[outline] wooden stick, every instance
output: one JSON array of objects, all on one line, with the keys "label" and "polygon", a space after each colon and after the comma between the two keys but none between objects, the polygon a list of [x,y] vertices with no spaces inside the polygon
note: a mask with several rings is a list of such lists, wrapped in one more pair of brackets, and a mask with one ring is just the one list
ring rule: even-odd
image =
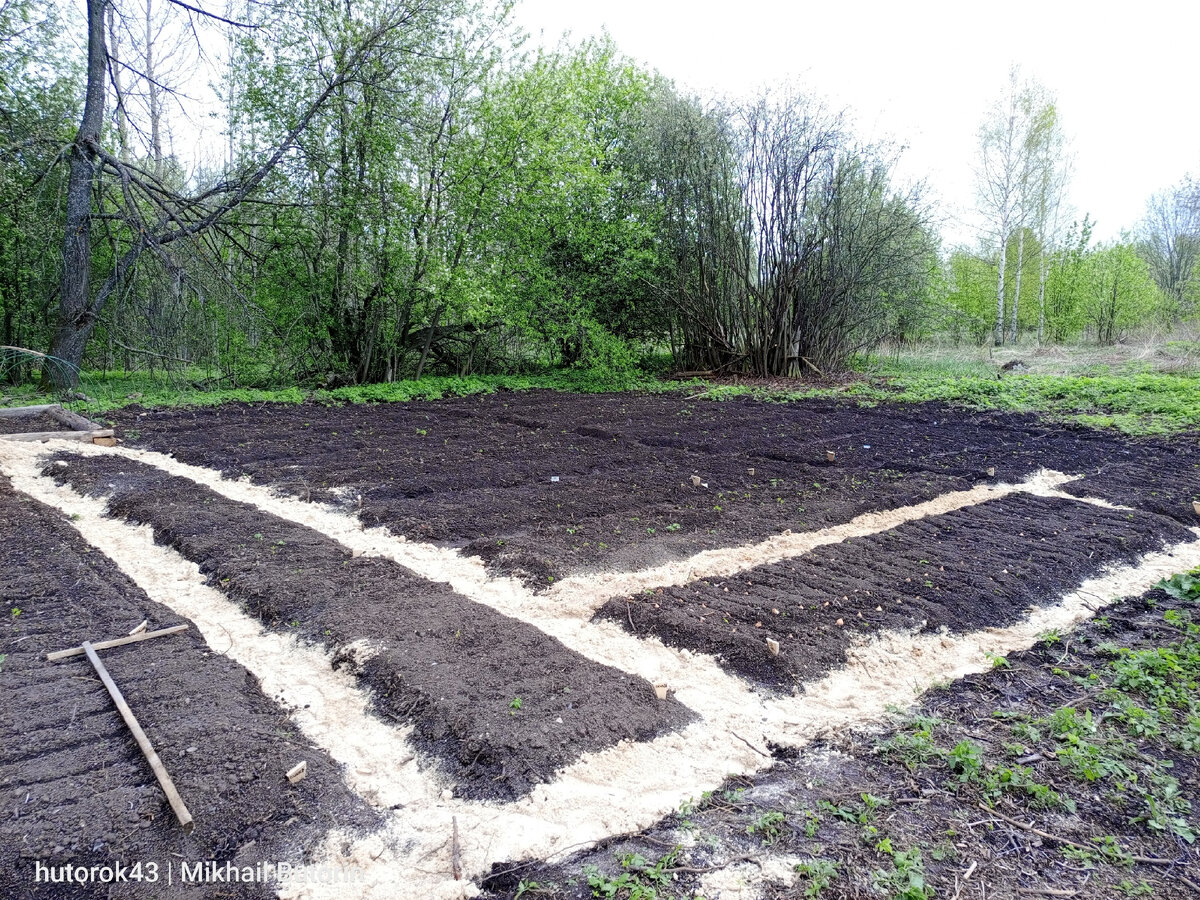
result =
[{"label": "wooden stick", "polygon": [[452,817],[452,875],[456,881],[461,880],[462,874],[460,854],[459,835],[456,815]]},{"label": "wooden stick", "polygon": [[[162,636],[178,633],[188,629],[188,623],[150,632],[143,632],[112,640],[96,642],[91,645],[97,650],[100,650],[139,642]],[[85,650],[82,646],[53,652],[47,654],[47,661],[56,661],[66,658],[84,654]]]},{"label": "wooden stick", "polygon": [[824,377],[824,374],[820,368],[818,367],[809,359],[807,357],[801,356],[800,359],[818,373],[819,376]]},{"label": "wooden stick", "polygon": [[[1016,827],[1023,829],[1047,840],[1085,850],[1096,852],[1096,847],[1082,844],[1048,833],[1009,817],[999,811],[992,809],[981,803],[978,808]],[[1176,860],[1130,855],[1125,857],[1135,862],[1170,866],[1176,864]]]},{"label": "wooden stick", "polygon": [[156,752],[90,642],[83,641],[82,648],[107,689],[121,715],[150,765],[185,833],[191,834],[194,827],[193,819]]}]

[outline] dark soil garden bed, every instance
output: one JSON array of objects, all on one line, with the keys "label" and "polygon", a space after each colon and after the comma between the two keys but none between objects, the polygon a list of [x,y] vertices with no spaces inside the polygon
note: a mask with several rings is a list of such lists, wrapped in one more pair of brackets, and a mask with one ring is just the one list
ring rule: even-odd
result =
[{"label": "dark soil garden bed", "polygon": [[[715,654],[736,673],[775,689],[789,689],[842,665],[850,644],[885,629],[909,629],[967,631],[1011,624],[1023,618],[1027,607],[1053,602],[1111,562],[1134,562],[1141,554],[1192,538],[1189,531],[1170,519],[1148,513],[1113,510],[1073,501],[1013,494],[975,506],[908,523],[882,533],[825,546],[797,558],[637,596],[610,600],[597,614],[636,633],[653,635],[670,645]],[[780,653],[773,658],[764,651],[767,637],[779,641]]]},{"label": "dark soil garden bed", "polygon": [[83,457],[63,452],[45,472],[80,491],[109,497],[110,515],[153,527],[156,539],[198,564],[214,585],[272,628],[291,631],[336,650],[369,638],[374,654],[359,666],[350,653],[341,658],[372,689],[375,708],[385,718],[414,724],[421,744],[442,761],[460,796],[511,799],[524,793],[585,752],[598,750],[624,739],[645,740],[686,723],[693,715],[674,699],[659,702],[650,683],[589,660],[537,629],[462,597],[445,584],[428,581],[387,559],[351,556],[344,547],[314,531],[225,498],[192,482],[120,457]]},{"label": "dark soil garden bed", "polygon": [[0,416],[0,434],[14,434],[67,431],[71,429],[61,421],[45,413],[38,413],[33,415],[19,416]]},{"label": "dark soil garden bed", "polygon": [[[100,655],[163,761],[196,822],[192,835],[183,834],[145,759],[85,656],[48,662],[45,653],[122,635],[145,619],[152,629],[181,623],[180,616],[150,600],[106,557],[88,546],[59,513],[13,491],[7,479],[0,477],[0,635],[0,792],[5,804],[0,824],[0,896],[6,898],[167,897],[162,883],[72,886],[37,884],[35,866],[156,863],[161,882],[166,883],[168,863],[212,861],[242,865],[239,851],[254,845],[248,866],[263,860],[298,862],[332,827],[373,827],[377,818],[345,785],[337,765],[296,731],[284,712],[261,692],[256,680],[242,667],[211,651],[195,629],[140,644],[100,651]],[[273,897],[269,885],[175,885],[171,898]],[[307,760],[308,778],[294,785],[283,776],[299,759]]]},{"label": "dark soil garden bed", "polygon": [[784,530],[811,531],[868,512],[908,505],[985,480],[990,467],[998,480],[1014,481],[1042,467],[1088,476],[1070,489],[1152,509],[1190,525],[1200,524],[1189,501],[1200,496],[1200,449],[1194,439],[1132,441],[1112,433],[1050,425],[1027,415],[970,412],[935,404],[866,408],[823,400],[774,405],[744,399],[716,402],[638,395],[578,395],[533,391],[415,403],[340,406],[260,404],[189,410],[123,410],[114,414],[128,444],[174,454],[182,460],[277,487],[301,498],[344,504],[369,524],[383,524],[414,539],[467,547],[499,571],[514,573],[543,586],[569,573],[638,567],[683,557],[704,549],[756,540]]},{"label": "dark soil garden bed", "polygon": [[1200,591],[1188,601],[1158,590],[1106,607],[1097,618],[1064,635],[1049,634],[1030,651],[1012,654],[988,671],[931,691],[886,729],[832,733],[802,751],[779,751],[773,769],[760,775],[731,777],[720,789],[698,795],[651,829],[617,837],[567,859],[495,863],[484,897],[576,900],[605,895],[608,888],[655,890],[659,899],[693,897],[705,873],[741,867],[741,877],[758,881],[765,900],[811,897],[827,900],[866,900],[879,897],[962,898],[1072,897],[1087,900],[1139,897],[1186,900],[1200,896],[1200,860],[1194,845],[1200,777],[1197,706],[1189,685],[1200,673],[1200,628],[1194,623]]}]

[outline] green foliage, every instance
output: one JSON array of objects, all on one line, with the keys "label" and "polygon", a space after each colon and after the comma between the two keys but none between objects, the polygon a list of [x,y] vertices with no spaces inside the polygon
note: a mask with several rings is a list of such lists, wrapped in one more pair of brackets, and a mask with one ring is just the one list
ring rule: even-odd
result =
[{"label": "green foliage", "polygon": [[1200,602],[1200,568],[1187,573],[1178,573],[1170,578],[1159,582],[1155,587],[1164,591],[1177,599],[1196,602]]},{"label": "green foliage", "polygon": [[834,861],[821,859],[815,859],[807,862],[803,862],[795,864],[795,870],[805,881],[803,897],[807,900],[813,900],[820,897],[825,889],[829,887],[837,877],[838,863]]},{"label": "green foliage", "polygon": [[[73,36],[65,26],[60,6],[38,0],[9,0],[0,4],[0,344],[45,351],[49,342],[52,317],[45,313],[46,303],[58,290],[66,168],[59,164],[62,148],[70,144],[83,98],[77,86],[81,76]],[[35,373],[36,363],[27,361],[0,373],[0,380],[18,381]]]},{"label": "green foliage", "polygon": [[1133,327],[1164,320],[1169,312],[1166,299],[1155,284],[1148,267],[1132,245],[1118,244],[1097,250],[1090,258],[1087,276],[1089,288],[1084,305],[1084,315],[1089,328],[1096,340],[1102,344],[1111,344],[1124,337]]},{"label": "green foliage", "polygon": [[935,896],[935,891],[926,881],[923,861],[920,849],[915,847],[909,850],[896,850],[889,839],[885,838],[877,847],[879,852],[891,857],[892,868],[873,872],[871,876],[876,887],[887,892],[888,896],[894,900],[924,900]]},{"label": "green foliage", "polygon": [[670,884],[672,875],[670,871],[678,858],[679,848],[677,847],[652,864],[639,853],[621,855],[618,859],[622,871],[614,877],[605,876],[595,865],[584,865],[583,870],[593,897],[605,900],[658,900],[660,892]]},{"label": "green foliage", "polygon": [[974,782],[978,781],[983,768],[983,753],[979,746],[969,741],[961,741],[946,754],[946,762],[950,769],[957,777],[961,783]]},{"label": "green foliage", "polygon": [[777,811],[766,811],[747,827],[747,833],[759,837],[764,846],[772,845],[778,841],[782,834],[785,821],[784,813]]}]

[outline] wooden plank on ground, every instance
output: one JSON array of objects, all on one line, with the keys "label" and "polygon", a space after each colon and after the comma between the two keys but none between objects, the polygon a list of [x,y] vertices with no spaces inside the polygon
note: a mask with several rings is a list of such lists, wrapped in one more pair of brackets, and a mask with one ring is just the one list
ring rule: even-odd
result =
[{"label": "wooden plank on ground", "polygon": [[[98,650],[136,643],[162,636],[178,633],[188,629],[188,624],[179,625],[153,631],[139,633],[111,640],[96,642],[91,645]],[[61,659],[84,654],[84,648],[81,646],[53,652],[47,654],[47,661],[56,661]]]},{"label": "wooden plank on ground", "polygon": [[52,440],[76,440],[90,442],[95,438],[102,437],[114,437],[114,429],[99,429],[90,431],[71,431],[37,432],[10,434],[0,434],[0,439],[32,442]]},{"label": "wooden plank on ground", "polygon": [[99,658],[90,642],[84,641],[82,647],[104,684],[120,713],[150,765],[185,833],[191,833],[194,828],[193,818],[176,789],[164,765],[105,667]]}]

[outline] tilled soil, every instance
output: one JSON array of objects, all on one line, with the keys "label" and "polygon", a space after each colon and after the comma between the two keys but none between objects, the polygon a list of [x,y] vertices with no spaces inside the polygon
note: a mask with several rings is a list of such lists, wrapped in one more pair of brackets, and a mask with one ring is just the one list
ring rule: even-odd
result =
[{"label": "tilled soil", "polygon": [[[334,827],[373,827],[377,817],[344,786],[337,764],[298,733],[282,710],[262,693],[256,680],[243,668],[211,650],[195,630],[98,652],[164,763],[195,820],[195,832],[184,835],[146,761],[86,656],[48,662],[45,653],[123,635],[146,619],[151,630],[181,623],[180,616],[147,598],[107,557],[90,547],[58,512],[19,494],[0,475],[0,555],[3,651],[0,665],[0,791],[5,807],[0,823],[0,896],[5,898],[166,897],[167,864],[204,862],[253,866],[264,860],[296,863]],[[144,880],[155,862],[159,881],[64,886],[36,882],[36,866],[126,864],[139,863]],[[273,897],[268,885],[174,884],[171,898]],[[283,774],[300,760],[307,761],[307,779],[292,786]]]},{"label": "tilled soil", "polygon": [[14,434],[44,432],[55,432],[71,430],[67,425],[45,413],[40,413],[32,415],[15,417],[7,416],[0,417],[0,434]]},{"label": "tilled soil", "polygon": [[1195,526],[1199,521],[1189,502],[1200,497],[1200,447],[1194,437],[1134,442],[1112,433],[1040,423],[1034,416],[970,412],[934,404],[866,408],[824,400],[774,404],[742,399],[717,403],[662,396],[565,394],[535,390],[419,403],[344,406],[259,404],[188,410],[122,410],[114,415],[127,443],[274,486],[302,498],[345,504],[369,524],[383,524],[411,538],[465,547],[495,569],[543,586],[567,574],[656,564],[711,548],[753,541],[787,529],[806,531],[846,521],[856,515],[915,503],[989,478],[1012,481],[1043,467],[1089,476],[1069,489],[1143,507]]},{"label": "tilled soil", "polygon": [[[669,645],[712,653],[737,674],[776,689],[792,689],[845,663],[847,648],[883,630],[969,631],[1011,624],[1021,619],[1029,606],[1051,603],[1111,562],[1134,562],[1141,554],[1190,539],[1190,533],[1175,521],[1153,514],[1109,509],[1070,500],[1011,494],[975,506],[912,522],[882,533],[821,547],[801,557],[754,568],[724,578],[703,580],[609,602],[596,613],[635,633],[653,635]],[[771,657],[764,646],[767,638],[779,641],[779,655]]]},{"label": "tilled soil", "polygon": [[[660,899],[708,896],[866,900],[882,897],[998,898],[1063,897],[1092,900],[1132,897],[1193,900],[1200,875],[1196,845],[1156,822],[1143,790],[1174,806],[1180,832],[1196,826],[1195,801],[1200,778],[1195,746],[1181,750],[1177,735],[1129,724],[1103,724],[1129,701],[1151,704],[1132,687],[1132,698],[1105,700],[1111,664],[1129,649],[1154,653],[1190,633],[1197,606],[1157,590],[1104,607],[1096,619],[1009,657],[997,668],[927,692],[916,706],[886,728],[829,734],[802,750],[778,750],[772,770],[753,776],[733,776],[719,789],[695,797],[674,814],[640,833],[621,835],[565,859],[498,862],[484,885],[486,898],[538,897],[542,900],[579,900],[608,895],[594,884],[634,883],[655,888]],[[1041,837],[1014,821],[1052,836]]]},{"label": "tilled soil", "polygon": [[110,515],[154,527],[155,538],[199,565],[213,584],[270,627],[292,631],[326,646],[372,690],[375,709],[387,719],[413,723],[422,746],[441,760],[460,797],[512,799],[525,793],[584,752],[602,749],[623,740],[645,740],[688,723],[693,714],[675,700],[658,701],[650,683],[587,659],[536,628],[464,598],[445,584],[428,581],[390,560],[351,556],[344,547],[312,530],[227,499],[200,485],[133,461],[115,457],[83,457],[64,452],[45,472],[81,492],[108,496]]}]

